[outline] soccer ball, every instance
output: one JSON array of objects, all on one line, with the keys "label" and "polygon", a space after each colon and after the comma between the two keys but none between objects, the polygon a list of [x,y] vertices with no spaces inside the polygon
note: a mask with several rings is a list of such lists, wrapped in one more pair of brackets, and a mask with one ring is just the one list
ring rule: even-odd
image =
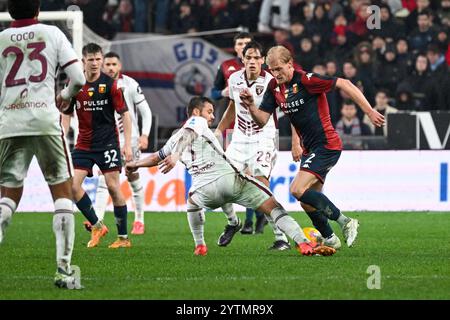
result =
[{"label": "soccer ball", "polygon": [[322,235],[320,233],[317,229],[316,229],[312,227],[306,227],[302,229],[307,239],[311,241],[317,242],[317,237]]}]

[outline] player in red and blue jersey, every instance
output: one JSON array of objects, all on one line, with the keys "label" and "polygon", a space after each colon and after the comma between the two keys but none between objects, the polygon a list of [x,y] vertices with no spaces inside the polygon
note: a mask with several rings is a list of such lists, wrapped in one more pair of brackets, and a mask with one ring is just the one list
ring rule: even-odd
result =
[{"label": "player in red and blue jersey", "polygon": [[349,81],[345,79],[332,77],[325,77],[295,69],[291,53],[285,47],[277,46],[269,50],[266,60],[270,70],[274,77],[269,85],[259,109],[255,105],[252,95],[248,90],[244,90],[240,95],[243,105],[248,108],[255,122],[262,127],[267,123],[272,114],[279,106],[289,119],[292,125],[299,138],[297,143],[301,143],[303,151],[301,159],[300,170],[291,185],[290,190],[293,196],[300,201],[301,205],[323,237],[325,245],[336,248],[340,248],[340,240],[333,232],[327,219],[335,220],[341,226],[347,245],[352,247],[357,235],[358,221],[344,216],[336,206],[321,192],[328,172],[337,162],[340,156],[342,148],[341,140],[331,123],[326,93],[332,90],[336,87],[343,91],[355,101],[368,116],[375,126],[380,127],[385,123],[384,116],[371,107],[369,103],[360,90]]},{"label": "player in red and blue jersey", "polygon": [[[91,237],[87,247],[95,247],[99,244],[100,240],[108,231],[102,220],[99,220],[92,206],[92,201],[81,186],[86,176],[92,176],[92,166],[97,165],[104,175],[108,189],[112,199],[118,232],[118,238],[109,248],[130,247],[131,243],[127,235],[127,208],[125,199],[120,189],[121,154],[124,153],[127,162],[132,159],[131,142],[131,119],[121,90],[117,85],[117,81],[100,71],[104,60],[101,47],[94,43],[90,43],[83,47],[83,60],[85,71],[86,83],[72,101],[71,105],[64,111],[64,124],[68,129],[71,114],[76,111],[79,123],[79,133],[76,145],[72,153],[72,158],[75,170],[73,182],[73,194],[77,206],[92,226]],[[122,153],[120,148],[119,135],[114,116],[115,112],[121,114],[123,121],[125,140]]]}]

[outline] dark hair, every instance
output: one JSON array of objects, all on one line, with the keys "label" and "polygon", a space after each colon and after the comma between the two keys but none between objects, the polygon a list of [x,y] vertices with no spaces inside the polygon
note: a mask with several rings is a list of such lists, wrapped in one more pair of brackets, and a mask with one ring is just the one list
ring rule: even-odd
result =
[{"label": "dark hair", "polygon": [[246,32],[240,32],[240,33],[236,35],[233,39],[233,43],[235,44],[238,39],[242,39],[249,38],[252,40],[253,40],[253,37],[250,33]]},{"label": "dark hair", "polygon": [[104,56],[104,58],[118,58],[116,59],[120,60],[120,56],[116,53],[111,51],[107,53]]},{"label": "dark hair", "polygon": [[259,50],[261,56],[264,56],[263,48],[261,44],[257,42],[252,40],[251,42],[247,43],[247,44],[244,48],[242,53],[244,57],[245,55],[247,50],[250,49]]},{"label": "dark hair", "polygon": [[97,52],[103,53],[102,49],[98,44],[94,43],[88,43],[87,45],[83,46],[82,50],[82,54],[83,56],[87,56],[87,54],[92,54],[99,53]]},{"label": "dark hair", "polygon": [[356,106],[354,101],[349,99],[346,99],[343,101],[343,105],[351,105]]},{"label": "dark hair", "polygon": [[389,97],[389,94],[387,90],[383,88],[378,90],[377,89],[375,96],[379,94],[380,93],[382,93],[386,95],[386,97]]},{"label": "dark hair", "polygon": [[427,48],[427,53],[430,52],[434,54],[436,54],[440,55],[442,53],[438,45],[434,43],[430,43]]},{"label": "dark hair", "polygon": [[187,109],[187,114],[189,118],[192,114],[194,109],[197,109],[200,110],[201,112],[205,105],[205,103],[209,103],[213,105],[213,101],[210,99],[206,97],[202,96],[196,96],[192,97],[188,104]]},{"label": "dark hair", "polygon": [[39,12],[40,4],[40,0],[8,0],[7,4],[9,13],[13,19],[17,20],[24,19],[30,19],[36,17]]},{"label": "dark hair", "polygon": [[432,15],[432,13],[430,9],[427,8],[418,13],[417,17],[424,15],[428,16],[426,17],[431,17]]}]

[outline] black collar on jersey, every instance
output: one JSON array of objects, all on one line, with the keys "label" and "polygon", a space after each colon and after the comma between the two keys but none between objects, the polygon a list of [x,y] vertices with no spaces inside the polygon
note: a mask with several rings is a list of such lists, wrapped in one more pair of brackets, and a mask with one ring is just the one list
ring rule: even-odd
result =
[{"label": "black collar on jersey", "polygon": [[257,79],[253,80],[252,81],[254,82],[250,83],[247,77],[246,71],[244,68],[243,72],[245,81],[246,81],[248,87],[250,87],[255,83],[256,83],[258,79],[260,77],[265,77],[266,71],[262,69],[261,70],[261,71],[258,77],[257,78]]},{"label": "black collar on jersey", "polygon": [[11,22],[10,27],[18,28],[20,27],[24,27],[35,24],[37,24],[40,22],[36,19],[32,18],[33,19],[23,19],[15,20]]}]

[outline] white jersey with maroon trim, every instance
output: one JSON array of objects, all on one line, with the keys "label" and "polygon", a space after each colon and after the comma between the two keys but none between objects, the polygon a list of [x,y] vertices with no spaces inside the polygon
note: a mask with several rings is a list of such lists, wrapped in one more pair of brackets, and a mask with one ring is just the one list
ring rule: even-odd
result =
[{"label": "white jersey with maroon trim", "polygon": [[[205,118],[193,116],[187,120],[183,127],[192,130],[197,134],[197,138],[193,141],[192,145],[188,146],[183,152],[180,160],[186,167],[192,178],[192,185],[190,191],[193,192],[197,189],[212,182],[225,175],[236,173],[236,171],[229,160],[225,156],[223,149],[214,134],[209,128]],[[180,130],[171,137],[160,151],[159,155],[161,159],[173,153],[181,137],[186,131]]]},{"label": "white jersey with maroon trim", "polygon": [[[125,75],[121,75],[118,80],[118,87],[122,89],[131,119],[132,124],[132,128],[131,141],[133,146],[139,143],[138,140],[140,136],[139,130],[138,119],[138,110],[137,106],[141,103],[145,101],[145,97],[137,81],[130,77]],[[119,114],[116,113],[116,120],[118,121],[118,125],[120,134],[120,144],[122,147],[125,141],[123,123],[122,119]]]},{"label": "white jersey with maroon trim", "polygon": [[12,26],[0,33],[0,77],[1,81],[0,106],[0,139],[17,136],[61,135],[61,127],[59,123],[60,113],[55,104],[55,80],[58,65],[63,68],[79,60],[66,36],[57,27],[38,23],[37,20],[31,19],[13,21]]},{"label": "white jersey with maroon trim", "polygon": [[254,122],[248,110],[241,105],[240,92],[245,89],[249,89],[253,96],[256,107],[259,107],[265,92],[268,84],[273,77],[271,74],[263,70],[256,80],[248,80],[244,68],[232,74],[228,80],[229,90],[229,98],[234,101],[235,107],[235,123],[232,138],[233,141],[247,143],[256,143],[261,141],[261,139],[275,139],[276,131],[276,125],[273,117],[271,117],[265,126],[261,128]]}]

